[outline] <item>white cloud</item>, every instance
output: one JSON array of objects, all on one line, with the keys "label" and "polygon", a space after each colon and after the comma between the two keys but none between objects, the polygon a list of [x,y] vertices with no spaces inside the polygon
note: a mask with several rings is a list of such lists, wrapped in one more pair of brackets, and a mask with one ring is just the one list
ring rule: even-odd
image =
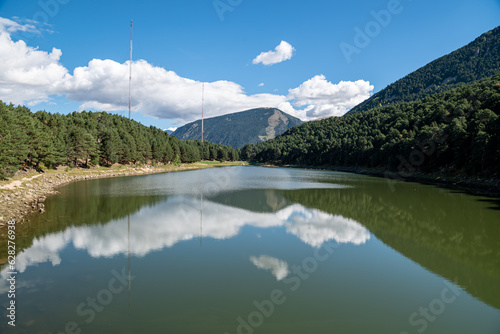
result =
[{"label": "white cloud", "polygon": [[262,87],[264,86],[264,83],[261,83],[257,86]]},{"label": "white cloud", "polygon": [[281,41],[281,43],[276,47],[274,51],[263,52],[259,55],[253,60],[253,64],[257,64],[261,63],[264,65],[271,65],[279,63],[291,59],[295,50],[290,44],[285,41]]},{"label": "white cloud", "polygon": [[301,119],[313,119],[332,116],[340,116],[346,113],[348,110],[370,97],[374,87],[368,81],[360,80],[354,82],[350,81],[342,81],[336,84],[327,81],[325,75],[317,75],[296,88],[289,90],[289,94],[287,100],[293,101],[293,106],[298,107],[305,107],[302,112]]},{"label": "white cloud", "polygon": [[177,129],[177,127],[170,127],[165,130],[175,132]]},{"label": "white cloud", "polygon": [[21,24],[12,20],[6,18],[0,17],[0,32],[14,33],[18,32],[22,32],[39,33],[39,32],[35,25],[33,24]]},{"label": "white cloud", "polygon": [[250,260],[256,267],[261,269],[270,270],[273,276],[279,281],[285,278],[289,273],[288,265],[287,262],[278,259],[270,256],[264,255],[259,256],[261,257],[250,256]]},{"label": "white cloud", "polygon": [[[81,102],[80,109],[93,109],[109,111],[127,110],[128,104],[128,79],[129,63],[119,63],[112,60],[93,59],[87,66],[76,68],[71,76],[59,62],[61,51],[54,48],[51,53],[37,50],[26,45],[23,41],[13,42],[7,34],[0,34],[0,99],[17,104],[33,105],[50,100],[50,95],[64,95],[71,100]],[[198,119],[201,106],[201,82],[181,77],[174,72],[154,66],[143,60],[133,62],[132,97],[132,109],[145,115],[163,119],[172,119],[181,124]],[[214,117],[228,113],[261,107],[276,107],[287,99],[284,95],[264,94],[247,95],[239,84],[228,81],[205,82],[205,111],[207,117]]]},{"label": "white cloud", "polygon": [[12,29],[23,30],[19,27],[14,25],[7,25],[4,20],[0,24],[0,98],[16,104],[26,103],[32,105],[49,100],[49,95],[58,93],[58,85],[69,77],[67,69],[59,63],[60,58],[62,54],[61,50],[54,48],[49,52],[41,51],[29,46],[22,40],[14,42],[6,31],[12,31]]},{"label": "white cloud", "polygon": [[[122,111],[128,109],[128,80],[129,62],[121,63],[111,60],[93,59],[85,66],[75,68],[72,74],[59,62],[63,52],[55,47],[49,52],[27,45],[23,40],[13,41],[10,34],[17,31],[32,31],[37,28],[29,24],[23,25],[8,19],[0,18],[0,99],[6,102],[34,106],[42,102],[51,102],[53,96],[58,95],[80,103],[79,110],[92,109],[108,111]],[[288,96],[268,93],[248,95],[240,85],[234,82],[224,80],[205,83],[205,117],[212,117],[253,108],[265,107],[278,108],[296,117],[306,120],[343,114],[350,108],[370,96],[373,87],[366,81],[329,83],[323,75],[317,76],[290,90]],[[180,76],[172,71],[151,65],[145,60],[133,61],[132,100],[132,110],[147,116],[173,120],[179,125],[199,119],[201,107],[201,82]],[[261,55],[257,58],[276,57],[280,59],[287,55],[279,46],[272,56]],[[294,48],[290,46],[289,51],[290,58]]]}]

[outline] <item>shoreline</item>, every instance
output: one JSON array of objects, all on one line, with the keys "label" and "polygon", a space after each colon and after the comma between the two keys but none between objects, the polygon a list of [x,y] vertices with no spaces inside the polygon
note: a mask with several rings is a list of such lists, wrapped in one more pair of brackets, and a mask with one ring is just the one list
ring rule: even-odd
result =
[{"label": "shoreline", "polygon": [[[88,169],[81,168],[50,170],[41,173],[34,171],[22,172],[18,175],[6,181],[0,181],[0,229],[7,228],[7,221],[14,220],[22,225],[28,215],[37,211],[41,213],[45,211],[44,203],[47,197],[58,194],[57,188],[70,183],[85,180],[105,178],[145,175],[210,168],[227,165],[223,164],[194,163],[192,164],[183,164],[178,167],[171,165],[155,166],[141,165],[129,166],[95,167]],[[428,184],[466,192],[475,195],[500,198],[500,179],[495,178],[486,180],[475,177],[454,176],[450,175],[417,173],[403,177],[395,173],[390,173],[381,169],[354,167],[315,166],[307,165],[287,165],[253,164],[257,166],[322,170],[344,172],[385,178],[390,182],[390,180]]]},{"label": "shoreline", "polygon": [[286,165],[258,164],[258,166],[267,167],[295,168],[344,172],[371,176],[388,179],[388,182],[392,181],[415,182],[425,184],[445,187],[451,189],[463,191],[475,195],[493,197],[500,197],[500,178],[482,179],[477,177],[473,177],[450,175],[439,173],[432,174],[426,173],[415,173],[405,176],[400,175],[396,172],[391,172],[383,169],[359,167],[346,167],[324,166],[300,165]]},{"label": "shoreline", "polygon": [[28,215],[37,211],[41,213],[45,211],[44,203],[47,197],[58,194],[57,188],[70,183],[85,180],[116,177],[156,174],[172,172],[192,170],[217,167],[217,165],[198,163],[184,164],[178,167],[171,165],[156,166],[156,167],[145,165],[128,166],[96,167],[85,169],[81,168],[49,170],[42,173],[34,171],[22,172],[18,175],[6,181],[0,181],[0,229],[7,228],[7,222],[11,220],[15,220],[16,224],[22,224]]}]

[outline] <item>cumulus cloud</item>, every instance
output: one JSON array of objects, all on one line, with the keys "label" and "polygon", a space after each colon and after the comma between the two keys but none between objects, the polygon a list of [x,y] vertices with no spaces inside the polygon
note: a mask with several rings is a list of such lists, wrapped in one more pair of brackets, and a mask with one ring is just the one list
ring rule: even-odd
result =
[{"label": "cumulus cloud", "polygon": [[[26,45],[23,41],[13,42],[7,34],[0,34],[0,98],[13,103],[33,105],[50,100],[50,95],[63,95],[72,100],[81,102],[80,109],[93,109],[109,111],[127,110],[128,106],[128,80],[129,62],[119,63],[108,59],[104,60],[94,59],[86,66],[75,68],[72,76],[59,62],[62,52],[54,48],[51,53],[37,50]],[[143,60],[133,62],[133,81],[132,110],[143,114],[161,119],[172,119],[181,124],[198,119],[201,105],[201,82],[182,77],[173,72],[160,67],[156,67]],[[243,110],[262,107],[277,107],[286,100],[286,96],[271,94],[263,94],[247,95],[239,84],[228,81],[205,82],[205,109],[207,118]]]},{"label": "cumulus cloud", "polygon": [[368,81],[360,80],[354,82],[350,81],[342,81],[338,84],[334,84],[326,80],[325,75],[317,75],[294,89],[290,89],[287,99],[293,101],[293,105],[297,107],[304,107],[302,119],[312,119],[331,116],[340,116],[346,113],[348,110],[370,97],[374,87]]},{"label": "cumulus cloud", "polygon": [[69,75],[67,69],[59,63],[60,58],[62,54],[61,50],[53,48],[51,52],[41,51],[29,46],[22,40],[15,42],[11,39],[9,32],[14,31],[26,31],[22,29],[29,29],[12,21],[3,19],[0,23],[0,98],[16,104],[26,103],[29,105],[34,105],[49,100],[49,95],[58,93],[58,85],[68,79]]},{"label": "cumulus cloud", "polygon": [[295,50],[290,44],[285,41],[281,41],[281,43],[276,47],[274,51],[263,52],[254,59],[253,60],[253,64],[257,64],[261,63],[264,65],[271,65],[279,63],[291,59]]},{"label": "cumulus cloud", "polygon": [[[10,35],[17,31],[33,31],[37,28],[29,24],[20,24],[8,19],[0,18],[0,99],[6,102],[34,106],[42,102],[50,102],[55,95],[62,96],[80,103],[79,110],[90,109],[109,111],[122,111],[128,109],[128,80],[129,62],[120,63],[109,59],[93,59],[87,65],[75,68],[71,74],[61,63],[62,50],[54,48],[49,52],[27,45],[23,40],[13,41]],[[238,83],[223,80],[205,83],[205,113],[207,118],[248,109],[264,107],[277,108],[303,120],[310,120],[315,118],[341,115],[360,102],[369,97],[373,87],[366,81],[332,83],[327,81],[323,75],[319,75],[290,90],[288,96],[284,95],[266,93],[249,95]],[[132,110],[151,117],[173,120],[178,126],[198,119],[201,107],[201,90],[202,82],[182,77],[173,71],[152,65],[144,60],[133,61],[133,80]],[[274,52],[260,54],[255,61],[269,64],[280,59],[290,59],[294,47],[283,41]]]}]

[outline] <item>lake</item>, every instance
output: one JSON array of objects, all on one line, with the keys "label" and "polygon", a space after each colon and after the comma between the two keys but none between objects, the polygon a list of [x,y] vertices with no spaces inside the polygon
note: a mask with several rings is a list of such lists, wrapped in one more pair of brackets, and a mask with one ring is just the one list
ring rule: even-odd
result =
[{"label": "lake", "polygon": [[[8,326],[6,316],[0,323],[1,333],[301,333],[387,333],[402,334],[425,333],[500,333],[500,201],[434,186],[338,172],[260,167],[226,167],[183,172],[76,182],[60,188],[60,194],[46,199],[46,213],[30,215],[30,222],[19,225],[16,231],[17,260],[16,303],[16,328]],[[5,316],[8,303],[8,268],[4,265],[0,273],[0,304]],[[3,235],[1,245],[7,244]]]}]

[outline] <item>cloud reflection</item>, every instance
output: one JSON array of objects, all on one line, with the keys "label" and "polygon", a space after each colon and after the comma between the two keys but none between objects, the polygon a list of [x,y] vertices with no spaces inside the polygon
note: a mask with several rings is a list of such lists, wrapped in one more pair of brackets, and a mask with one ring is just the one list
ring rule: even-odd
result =
[{"label": "cloud reflection", "polygon": [[256,267],[261,269],[270,270],[274,277],[279,281],[285,278],[289,273],[288,265],[285,261],[266,255],[261,255],[260,257],[250,256],[250,260]]},{"label": "cloud reflection", "polygon": [[[228,239],[237,236],[244,226],[251,226],[260,228],[279,227],[283,226],[287,233],[294,235],[303,242],[313,247],[320,247],[326,242],[332,240],[341,243],[363,244],[371,238],[368,230],[354,220],[337,215],[331,215],[316,209],[311,209],[298,204],[291,205],[273,213],[258,213],[205,200],[203,204],[203,238]],[[144,207],[131,217],[130,238],[130,253],[135,256],[144,256],[150,252],[173,246],[179,243],[200,237],[200,199],[188,196],[175,196],[153,207]],[[29,267],[39,263],[48,262],[55,266],[61,263],[60,252],[71,243],[76,249],[85,250],[91,257],[110,257],[121,254],[127,254],[129,245],[126,220],[115,220],[103,225],[97,225],[70,227],[61,232],[47,235],[33,240],[33,245],[16,256],[16,269],[22,273]],[[259,263],[263,268],[271,269],[277,279],[287,276],[283,266],[279,271],[280,264],[268,258],[259,257],[251,261],[255,264]],[[6,267],[1,274],[3,280],[6,271]],[[0,292],[4,291],[0,286]]]}]

